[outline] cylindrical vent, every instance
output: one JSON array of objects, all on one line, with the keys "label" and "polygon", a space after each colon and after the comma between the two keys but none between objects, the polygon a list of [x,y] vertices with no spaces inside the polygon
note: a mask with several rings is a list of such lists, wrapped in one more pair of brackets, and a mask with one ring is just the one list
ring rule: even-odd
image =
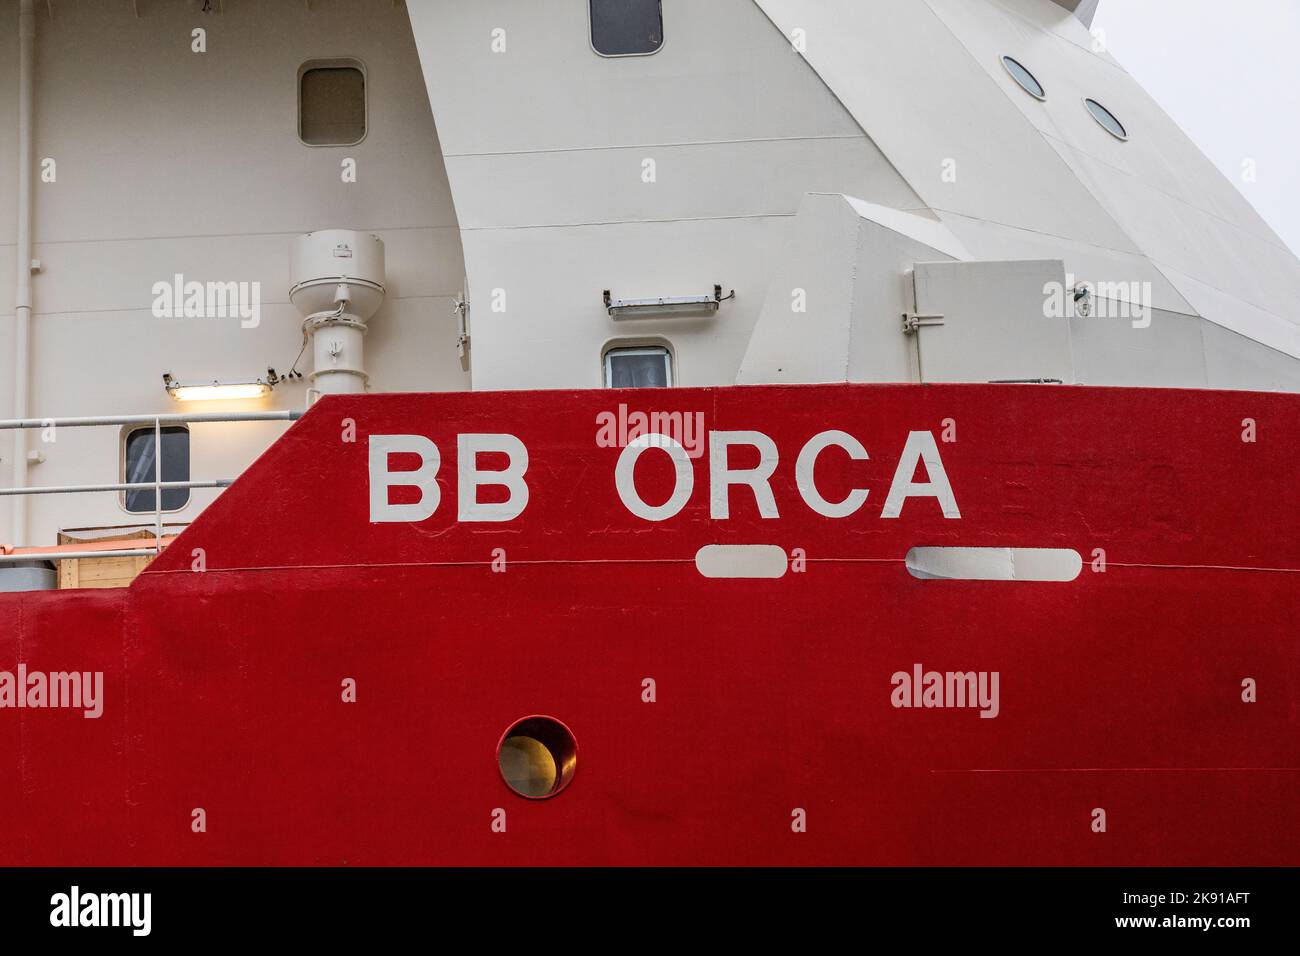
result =
[{"label": "cylindrical vent", "polygon": [[380,309],[385,293],[384,243],[375,235],[348,230],[321,230],[298,237],[292,255],[290,300],[304,317],[303,330],[312,340],[314,367],[310,377],[314,394],[340,394],[365,392],[369,381],[364,366],[363,338],[368,320]]}]

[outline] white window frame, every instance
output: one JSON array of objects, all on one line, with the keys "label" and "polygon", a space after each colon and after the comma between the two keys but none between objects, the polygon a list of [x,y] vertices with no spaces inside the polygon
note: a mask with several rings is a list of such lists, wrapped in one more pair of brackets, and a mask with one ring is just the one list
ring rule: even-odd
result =
[{"label": "white window frame", "polygon": [[617,353],[623,355],[661,355],[665,363],[667,388],[675,387],[674,362],[673,350],[666,345],[659,344],[637,345],[624,345],[614,344],[605,349],[603,357],[604,381],[604,388],[612,388],[613,370],[613,356]]},{"label": "white window frame", "polygon": [[[1121,142],[1128,142],[1131,137],[1126,124],[1107,106],[1093,97],[1083,97],[1082,102],[1090,117],[1106,132],[1112,137]],[[1093,104],[1109,115],[1125,134],[1121,135],[1113,130],[1099,117],[1092,110]]]},{"label": "white window frame", "polygon": [[644,57],[656,55],[663,50],[666,44],[667,32],[664,17],[662,0],[659,0],[661,26],[664,28],[659,44],[654,50],[643,53],[633,53],[611,54],[603,53],[594,46],[594,25],[591,15],[591,0],[583,0],[588,14],[588,35],[589,45],[595,54],[604,58],[613,59],[633,57]]},{"label": "white window frame", "polygon": [[[127,445],[129,437],[136,432],[154,433],[156,427],[152,424],[127,426],[122,429],[120,443],[119,482],[127,483]],[[181,428],[189,435],[190,464],[190,472],[183,481],[191,481],[193,470],[193,434],[188,424],[169,423],[161,426],[162,431],[172,428]],[[130,492],[122,491],[117,496],[118,505],[121,511],[133,516],[158,514],[159,509],[153,508],[142,511],[135,511],[127,508],[127,497]],[[186,488],[186,500],[180,507],[169,509],[160,509],[162,514],[175,514],[185,510],[192,502],[193,496],[192,489]],[[153,482],[152,474],[149,479],[149,483]],[[169,490],[178,489],[164,489],[162,494]],[[158,449],[155,454],[162,454]]]},{"label": "white window frame", "polygon": [[[1004,69],[1022,91],[1041,102],[1047,102],[1047,95],[1046,88],[1036,74],[1026,66],[1017,58],[1008,54],[1000,55],[1000,62]],[[1017,64],[1034,82],[1044,92],[1039,94],[1024,85],[1012,69],[1007,60]]]}]

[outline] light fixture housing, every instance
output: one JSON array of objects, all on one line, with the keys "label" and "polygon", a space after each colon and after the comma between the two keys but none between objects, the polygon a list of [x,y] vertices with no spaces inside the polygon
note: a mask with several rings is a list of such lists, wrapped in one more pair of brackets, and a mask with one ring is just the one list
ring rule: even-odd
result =
[{"label": "light fixture housing", "polygon": [[604,290],[603,301],[608,314],[614,318],[634,318],[688,314],[711,314],[717,312],[722,302],[735,297],[734,289],[724,298],[721,285],[715,285],[713,295],[664,297],[631,299],[613,299],[610,290]]},{"label": "light fixture housing", "polygon": [[163,377],[165,389],[172,398],[180,402],[250,400],[266,397],[272,390],[274,384],[259,379],[251,382],[223,382],[217,381],[201,384],[183,384],[177,381],[168,373],[164,373]]}]

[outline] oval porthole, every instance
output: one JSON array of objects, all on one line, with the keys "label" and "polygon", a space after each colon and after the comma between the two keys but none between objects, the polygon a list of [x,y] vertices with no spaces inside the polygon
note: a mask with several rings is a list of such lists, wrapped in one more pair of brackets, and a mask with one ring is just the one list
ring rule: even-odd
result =
[{"label": "oval porthole", "polygon": [[1095,100],[1088,98],[1085,102],[1086,107],[1097,122],[1115,137],[1123,141],[1127,141],[1128,135],[1124,125],[1105,107]]},{"label": "oval porthole", "polygon": [[1015,59],[1009,56],[1002,56],[1002,63],[1009,73],[1019,86],[1031,95],[1040,100],[1046,100],[1044,87],[1030,71]]},{"label": "oval porthole", "polygon": [[506,730],[497,746],[497,763],[504,782],[517,794],[528,799],[544,799],[555,796],[570,783],[576,770],[577,748],[573,734],[565,724],[551,717],[535,715],[519,719]]}]

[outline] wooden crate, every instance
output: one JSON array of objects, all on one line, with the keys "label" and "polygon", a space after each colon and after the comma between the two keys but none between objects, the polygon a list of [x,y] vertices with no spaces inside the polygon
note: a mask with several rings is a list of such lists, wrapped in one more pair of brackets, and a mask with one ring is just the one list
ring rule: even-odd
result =
[{"label": "wooden crate", "polygon": [[[95,557],[62,559],[58,561],[58,588],[115,588],[128,586],[141,571],[153,560],[152,556],[132,556],[128,557]],[[104,536],[82,537],[59,533],[58,540],[59,545],[100,544],[107,541],[120,542],[123,550],[141,546],[145,542],[152,543],[154,536],[153,532],[141,530],[128,533]]]}]

